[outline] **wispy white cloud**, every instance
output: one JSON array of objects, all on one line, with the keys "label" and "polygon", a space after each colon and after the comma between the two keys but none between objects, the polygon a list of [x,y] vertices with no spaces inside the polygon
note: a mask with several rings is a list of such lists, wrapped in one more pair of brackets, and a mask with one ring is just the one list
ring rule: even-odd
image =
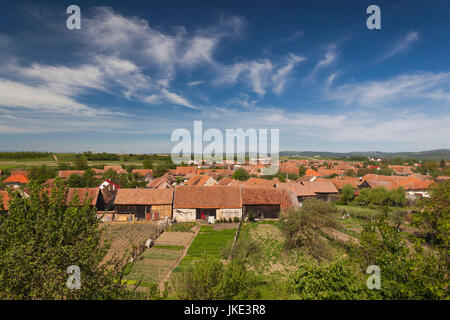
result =
[{"label": "wispy white cloud", "polygon": [[231,65],[226,65],[221,67],[218,79],[214,82],[219,84],[223,83],[234,84],[242,82],[249,86],[254,92],[260,96],[264,96],[268,88],[272,88],[275,93],[280,94],[289,80],[289,76],[296,65],[300,62],[307,59],[304,57],[290,53],[280,61],[274,61],[267,59],[259,59],[235,63]]},{"label": "wispy white cloud", "polygon": [[306,58],[291,54],[288,59],[285,65],[279,68],[276,72],[272,77],[272,82],[273,80],[274,87],[273,91],[278,94],[282,93],[291,73],[295,66],[297,64],[302,61],[306,60]]},{"label": "wispy white cloud", "polygon": [[376,61],[378,62],[382,62],[387,60],[403,52],[404,52],[413,46],[419,39],[419,33],[415,31],[412,31],[407,34],[394,45],[384,54]]},{"label": "wispy white cloud", "polygon": [[450,102],[450,72],[434,73],[426,72],[421,73],[402,75],[379,81],[365,81],[357,83],[352,83],[334,87],[328,88],[328,97],[332,99],[341,100],[347,104],[356,103],[361,107],[368,106],[372,106],[382,103],[393,103],[409,99],[425,99],[446,102]]}]

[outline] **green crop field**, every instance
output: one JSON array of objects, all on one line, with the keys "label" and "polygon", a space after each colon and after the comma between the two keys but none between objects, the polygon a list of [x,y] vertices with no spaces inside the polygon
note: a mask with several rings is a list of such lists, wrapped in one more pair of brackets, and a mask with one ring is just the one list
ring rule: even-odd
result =
[{"label": "green crop field", "polygon": [[231,228],[229,229],[225,228],[221,230],[215,230],[213,226],[201,226],[200,231],[193,242],[189,248],[185,257],[180,263],[174,270],[176,272],[181,271],[185,267],[189,265],[194,260],[199,259],[205,252],[205,254],[219,257],[222,250],[226,248],[233,240],[236,232],[236,228]]}]

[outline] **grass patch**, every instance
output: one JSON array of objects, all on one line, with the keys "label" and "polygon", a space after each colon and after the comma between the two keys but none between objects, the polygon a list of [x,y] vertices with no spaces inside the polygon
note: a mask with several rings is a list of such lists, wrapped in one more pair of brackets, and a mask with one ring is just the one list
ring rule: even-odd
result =
[{"label": "grass patch", "polygon": [[167,231],[168,232],[195,232],[191,229],[197,224],[194,222],[181,222],[183,223],[178,223],[171,225]]},{"label": "grass patch", "polygon": [[152,248],[164,249],[173,250],[183,250],[184,248],[184,246],[174,245],[156,245]]}]

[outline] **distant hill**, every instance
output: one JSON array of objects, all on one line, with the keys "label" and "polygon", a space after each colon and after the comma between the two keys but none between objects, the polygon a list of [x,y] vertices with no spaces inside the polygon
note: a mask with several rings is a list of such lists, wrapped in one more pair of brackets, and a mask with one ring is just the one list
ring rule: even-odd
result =
[{"label": "distant hill", "polygon": [[331,152],[309,151],[284,151],[280,152],[280,156],[296,156],[313,157],[317,156],[321,157],[341,159],[342,158],[360,157],[389,158],[397,158],[397,157],[406,159],[427,160],[440,160],[442,159],[450,161],[450,149],[439,149],[437,150],[433,150],[417,152],[382,152],[378,151],[360,152],[355,152],[341,153]]}]

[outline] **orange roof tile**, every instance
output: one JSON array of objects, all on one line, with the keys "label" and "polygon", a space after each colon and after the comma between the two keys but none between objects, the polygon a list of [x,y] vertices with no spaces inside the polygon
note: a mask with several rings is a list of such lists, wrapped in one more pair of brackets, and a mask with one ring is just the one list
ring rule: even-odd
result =
[{"label": "orange roof tile", "polygon": [[128,189],[122,188],[118,190],[116,197],[114,201],[114,205],[165,205],[172,204],[173,196],[173,189],[152,189],[132,188]]},{"label": "orange roof tile", "polygon": [[5,183],[18,183],[25,184],[29,182],[28,178],[25,176],[21,174],[14,174],[2,181]]},{"label": "orange roof tile", "polygon": [[174,201],[174,208],[184,209],[195,208],[214,208],[218,209],[223,208],[242,208],[241,190],[240,187],[216,185],[214,186],[177,186],[175,190]]}]

